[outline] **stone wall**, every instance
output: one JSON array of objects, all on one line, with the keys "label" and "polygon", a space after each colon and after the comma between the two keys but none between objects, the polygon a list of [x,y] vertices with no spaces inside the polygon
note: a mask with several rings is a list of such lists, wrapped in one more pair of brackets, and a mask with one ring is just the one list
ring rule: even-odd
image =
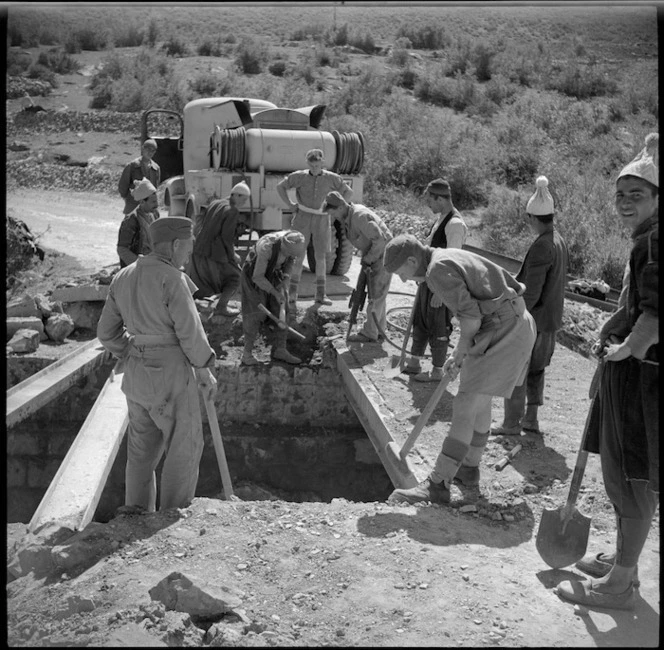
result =
[{"label": "stone wall", "polygon": [[[218,392],[215,401],[226,456],[234,485],[249,482],[275,488],[294,495],[293,500],[329,500],[336,497],[358,500],[384,500],[391,489],[389,478],[344,393],[340,376],[328,358],[324,364],[300,367],[283,364],[271,364],[248,367],[224,361],[217,361]],[[82,379],[71,389],[7,432],[7,457],[8,523],[19,522],[28,523],[95,401],[113,365],[109,363]],[[103,521],[112,518],[115,509],[123,504],[126,437],[121,446],[100,499],[95,519]],[[205,445],[196,496],[218,496],[222,490],[219,470],[204,406],[201,401],[204,425]],[[14,368],[13,375],[18,378],[22,373]]]}]

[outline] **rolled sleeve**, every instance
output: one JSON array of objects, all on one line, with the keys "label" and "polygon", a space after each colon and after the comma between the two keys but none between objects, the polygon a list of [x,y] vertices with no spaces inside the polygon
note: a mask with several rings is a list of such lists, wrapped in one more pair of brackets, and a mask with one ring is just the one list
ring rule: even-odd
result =
[{"label": "rolled sleeve", "polygon": [[450,268],[446,268],[443,272],[438,272],[434,278],[427,274],[426,281],[432,292],[440,297],[445,305],[457,318],[474,319],[481,319],[482,315],[478,301],[471,295],[464,279],[459,273]]}]

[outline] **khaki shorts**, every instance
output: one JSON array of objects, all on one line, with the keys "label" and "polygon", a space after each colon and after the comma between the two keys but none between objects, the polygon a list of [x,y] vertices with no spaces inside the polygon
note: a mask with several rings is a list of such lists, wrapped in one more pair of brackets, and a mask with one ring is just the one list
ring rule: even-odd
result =
[{"label": "khaki shorts", "polygon": [[323,251],[327,253],[331,252],[330,220],[329,215],[319,215],[309,214],[299,210],[293,217],[291,223],[291,228],[300,232],[304,235],[307,245],[311,237],[315,252]]}]

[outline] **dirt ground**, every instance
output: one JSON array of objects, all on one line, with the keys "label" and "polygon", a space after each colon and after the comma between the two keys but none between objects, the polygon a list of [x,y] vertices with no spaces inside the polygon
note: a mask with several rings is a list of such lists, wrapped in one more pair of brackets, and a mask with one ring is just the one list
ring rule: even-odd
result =
[{"label": "dirt ground", "polygon": [[[121,515],[90,532],[105,543],[96,563],[82,572],[31,574],[8,583],[8,638],[10,646],[153,646],[157,645],[430,646],[657,646],[659,630],[659,515],[641,558],[641,592],[635,612],[579,611],[553,594],[553,586],[577,573],[572,569],[552,570],[540,559],[534,544],[542,509],[560,507],[565,501],[589,402],[587,394],[594,363],[559,344],[547,375],[546,401],[539,418],[545,435],[519,437],[523,449],[501,473],[492,467],[518,441],[512,437],[492,437],[483,458],[480,489],[454,489],[452,506],[401,506],[384,503],[352,503],[338,498],[329,503],[292,503],[257,488],[247,501],[196,498],[189,509],[141,516]],[[102,195],[21,192],[8,195],[8,202],[36,233],[48,228],[40,242],[50,251],[41,270],[31,277],[30,284],[48,290],[75,274],[81,275],[115,264],[114,229],[119,223],[119,200]],[[354,345],[350,348],[384,400],[386,417],[396,436],[407,436],[434,387],[401,377],[386,380],[383,373],[397,350],[385,344],[381,347]],[[148,591],[173,571],[181,572],[202,588],[214,591],[226,587],[238,595],[240,604],[214,622],[158,608]],[[614,546],[615,528],[611,507],[604,494],[598,457],[590,457],[577,507],[593,518],[588,550],[606,550]],[[410,455],[418,473],[424,476],[437,455],[451,415],[452,383]],[[392,338],[399,345],[407,306],[414,288],[395,283],[389,303]],[[240,354],[229,329],[214,333],[228,355]],[[8,551],[26,530],[22,524],[8,526]],[[337,295],[331,311],[347,309],[347,295]],[[499,424],[503,406],[494,399],[494,423]],[[71,604],[91,601],[90,612]],[[463,505],[475,505],[477,512],[462,512]],[[342,284],[353,286],[352,270]]]}]

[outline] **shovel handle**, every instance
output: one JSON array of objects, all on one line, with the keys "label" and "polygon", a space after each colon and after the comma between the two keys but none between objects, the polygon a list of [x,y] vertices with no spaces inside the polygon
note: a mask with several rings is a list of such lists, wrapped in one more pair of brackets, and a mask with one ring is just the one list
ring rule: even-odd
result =
[{"label": "shovel handle", "polygon": [[451,380],[451,375],[444,374],[417,421],[412,431],[403,445],[399,453],[401,459],[405,459],[424,427],[427,423],[437,405]]},{"label": "shovel handle", "polygon": [[581,443],[574,468],[574,473],[569,488],[569,492],[565,506],[565,512],[571,514],[580,490],[584,472],[586,471],[586,464],[588,460],[588,452],[584,449],[593,418],[599,416],[599,400],[597,395],[603,367],[601,361],[597,367],[591,383],[593,390],[592,401],[588,413],[581,438]]},{"label": "shovel handle", "polygon": [[306,336],[294,329],[287,325],[285,321],[280,320],[276,317],[263,305],[259,303],[258,307],[260,310],[277,324],[279,328],[283,330],[286,329],[291,333],[301,340],[306,340]]},{"label": "shovel handle", "polygon": [[205,397],[204,401],[218,464],[220,471],[225,500],[230,500],[233,492],[230,476],[216,413],[212,399]]}]

